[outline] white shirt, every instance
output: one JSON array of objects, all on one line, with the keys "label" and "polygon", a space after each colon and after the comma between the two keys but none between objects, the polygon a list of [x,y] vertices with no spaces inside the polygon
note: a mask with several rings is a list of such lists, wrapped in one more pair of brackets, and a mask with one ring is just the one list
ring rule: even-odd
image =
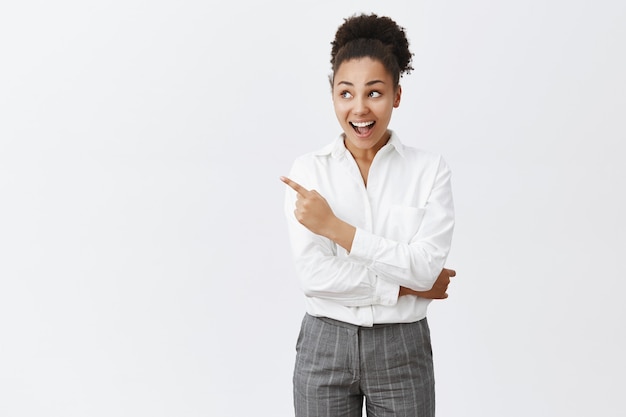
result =
[{"label": "white shirt", "polygon": [[327,317],[362,326],[371,326],[378,323],[402,323],[413,322],[426,317],[429,300],[413,296],[398,297],[399,287],[404,286],[418,291],[430,289],[444,266],[450,249],[454,225],[454,211],[451,187],[451,171],[441,156],[403,145],[395,133],[391,131],[391,139],[377,153],[370,167],[366,188],[355,160],[345,147],[343,134],[323,149],[298,157],[294,162],[289,177],[308,189],[315,189],[327,200],[335,216],[357,228],[350,253],[331,240],[311,232],[298,222],[294,215],[296,192],[287,186],[285,201],[285,209],[297,274],[306,298],[306,311],[313,316]]}]

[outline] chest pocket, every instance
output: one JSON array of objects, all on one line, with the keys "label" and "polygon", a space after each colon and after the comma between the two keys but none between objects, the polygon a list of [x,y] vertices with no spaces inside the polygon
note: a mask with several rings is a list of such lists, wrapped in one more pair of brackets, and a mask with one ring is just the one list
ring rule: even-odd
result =
[{"label": "chest pocket", "polygon": [[422,222],[425,212],[424,208],[411,207],[407,206],[395,205],[390,207],[386,221],[384,233],[386,237],[395,241],[405,243],[409,243],[417,232]]}]

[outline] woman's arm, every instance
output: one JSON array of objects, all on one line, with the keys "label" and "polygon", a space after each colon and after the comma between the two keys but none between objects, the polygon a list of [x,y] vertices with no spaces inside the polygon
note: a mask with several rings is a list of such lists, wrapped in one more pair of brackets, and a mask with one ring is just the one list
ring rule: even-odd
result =
[{"label": "woman's arm", "polygon": [[351,261],[365,266],[374,273],[376,278],[415,291],[429,292],[442,272],[450,246],[454,224],[454,217],[449,169],[441,158],[426,205],[420,211],[422,218],[416,233],[409,242],[399,242],[356,228],[336,217],[326,200],[316,191],[307,189],[288,178],[281,176],[282,180],[296,192],[294,216],[296,220],[314,234],[326,238],[347,250]]},{"label": "woman's arm", "polygon": [[450,282],[450,278],[456,276],[456,271],[451,269],[444,268],[439,275],[432,288],[426,291],[417,291],[401,286],[399,292],[399,296],[412,295],[428,299],[444,299],[448,297],[447,290]]},{"label": "woman's arm", "polygon": [[[300,279],[302,290],[306,296],[327,299],[346,306],[393,305],[398,301],[399,285],[379,279],[378,275],[359,260],[349,257],[339,246],[345,245],[347,251],[356,229],[335,217],[325,199],[317,192],[308,190],[288,178],[281,177],[281,180],[294,189],[295,193],[288,189],[285,195],[285,212],[288,222],[288,228],[296,270]],[[315,233],[303,225],[303,221],[319,233]],[[340,244],[322,234],[335,237]],[[338,233],[332,231],[336,228],[343,231]]]},{"label": "woman's arm", "polygon": [[[308,190],[289,178],[281,177],[282,181],[294,190],[297,194],[296,207],[294,211],[295,218],[310,231],[318,235],[326,237],[341,246],[349,252],[356,232],[356,228],[341,220],[335,216],[327,202],[320,194],[313,190]],[[456,271],[444,267],[430,290],[418,291],[402,286],[399,287],[398,297],[407,295],[411,295],[429,299],[444,299],[448,297],[447,290],[451,277],[456,276]]]}]

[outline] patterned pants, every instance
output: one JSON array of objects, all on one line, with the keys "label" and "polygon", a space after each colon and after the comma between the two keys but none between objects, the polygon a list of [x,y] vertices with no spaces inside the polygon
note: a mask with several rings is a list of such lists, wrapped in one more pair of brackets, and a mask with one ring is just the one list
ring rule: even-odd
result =
[{"label": "patterned pants", "polygon": [[364,399],[368,417],[435,417],[434,374],[429,327],[426,319],[406,324],[383,324],[372,327],[361,327],[330,319],[313,317],[308,314],[304,317],[296,348],[297,352],[293,382],[294,386],[295,417],[361,417]]}]

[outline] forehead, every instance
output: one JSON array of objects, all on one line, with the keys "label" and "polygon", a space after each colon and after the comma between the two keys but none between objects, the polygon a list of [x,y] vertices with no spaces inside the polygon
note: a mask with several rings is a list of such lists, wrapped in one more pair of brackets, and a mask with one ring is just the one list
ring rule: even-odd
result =
[{"label": "forehead", "polygon": [[379,80],[391,86],[393,80],[391,75],[380,61],[368,57],[346,60],[341,64],[334,75],[334,85],[344,82],[350,83],[356,86],[364,85],[374,80]]}]

